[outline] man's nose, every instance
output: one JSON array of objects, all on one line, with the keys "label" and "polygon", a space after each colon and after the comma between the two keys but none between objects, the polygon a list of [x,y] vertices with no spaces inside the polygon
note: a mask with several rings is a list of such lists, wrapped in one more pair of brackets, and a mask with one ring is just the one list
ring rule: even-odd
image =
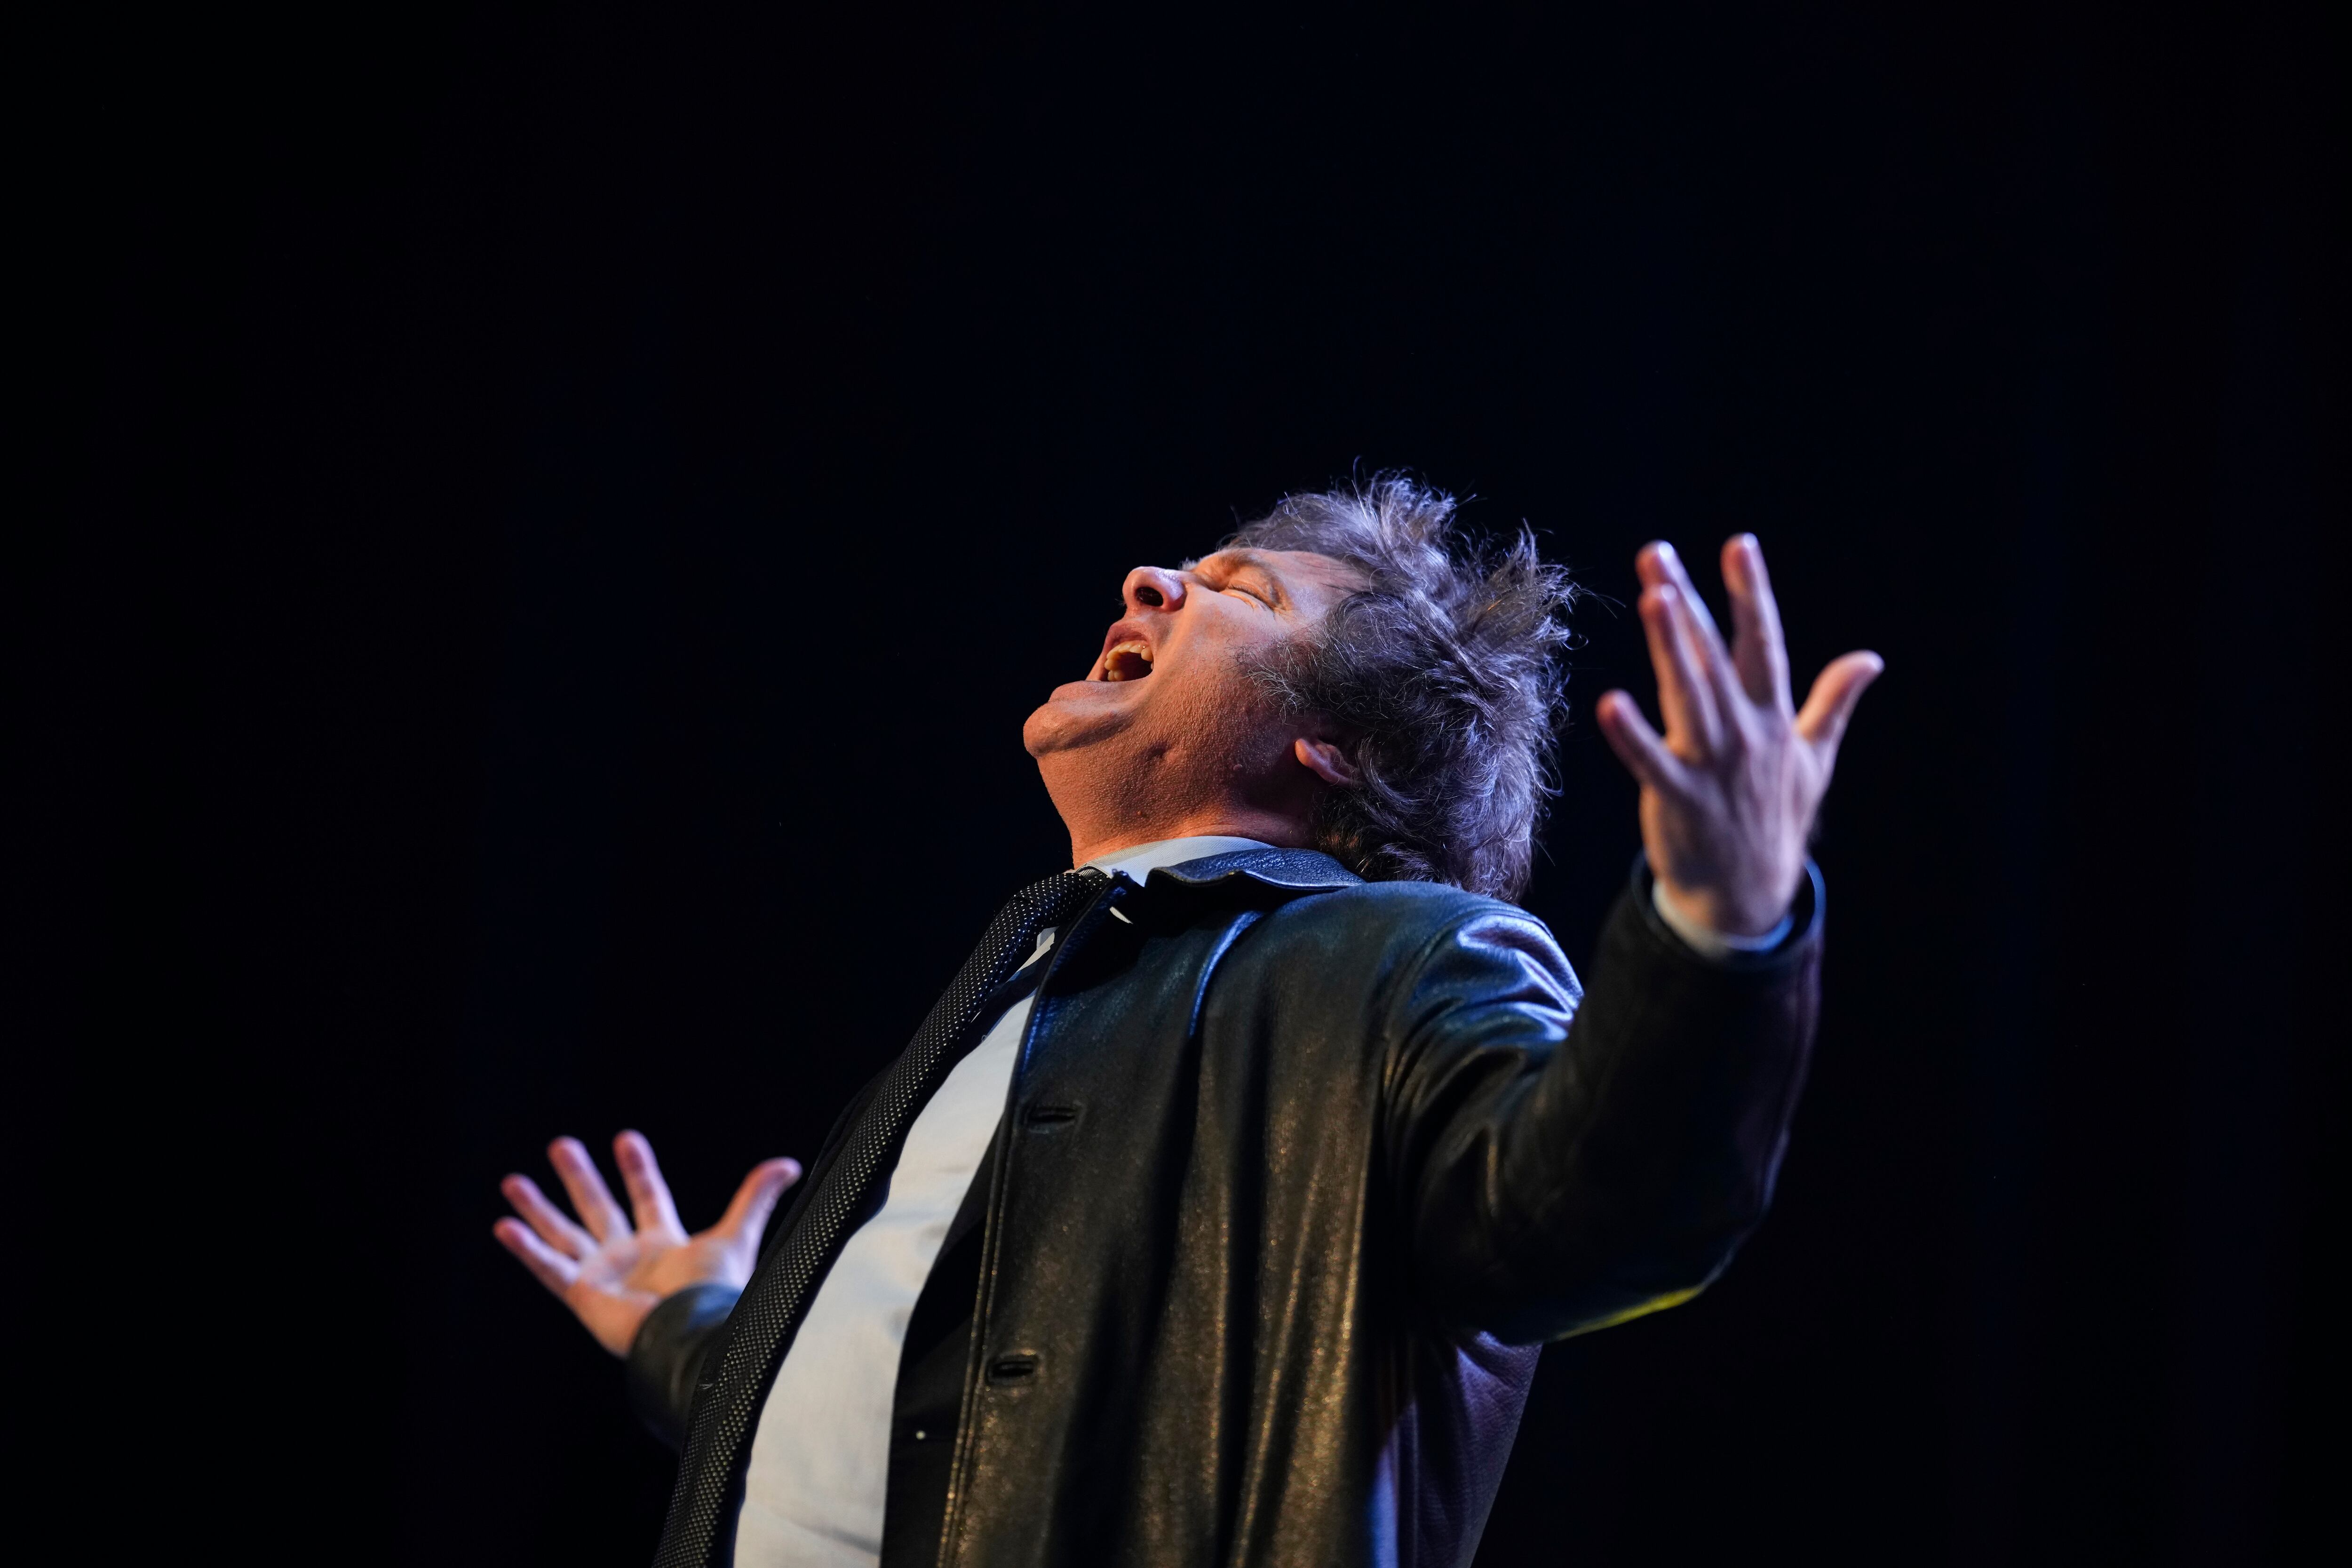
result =
[{"label": "man's nose", "polygon": [[1157,567],[1144,566],[1130,571],[1123,586],[1123,596],[1130,613],[1139,613],[1145,610],[1172,611],[1181,607],[1186,595],[1185,584],[1179,575]]}]

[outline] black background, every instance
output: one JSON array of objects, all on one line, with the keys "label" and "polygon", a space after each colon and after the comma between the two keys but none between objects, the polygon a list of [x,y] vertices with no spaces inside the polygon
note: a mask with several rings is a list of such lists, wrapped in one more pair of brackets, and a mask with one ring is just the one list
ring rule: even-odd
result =
[{"label": "black background", "polygon": [[[27,554],[24,686],[69,875],[16,945],[58,997],[76,1079],[61,1167],[142,1216],[100,1293],[172,1310],[140,1395],[144,1436],[221,1474],[198,1489],[255,1557],[633,1563],[655,1540],[670,1463],[623,1415],[615,1368],[490,1240],[498,1180],[558,1131],[647,1131],[697,1224],[760,1156],[810,1152],[843,1097],[904,1040],[999,900],[1067,853],[1016,733],[1027,708],[1088,661],[1128,566],[1197,552],[1286,491],[1391,465],[1469,496],[1475,526],[1532,525],[1588,584],[1559,801],[1530,902],[1581,963],[1636,843],[1631,793],[1585,715],[1612,684],[1646,694],[1630,555],[1660,534],[1698,557],[1743,527],[1770,552],[1801,679],[1851,646],[1884,652],[1824,817],[1832,936],[1818,1063],[1774,1215],[1722,1283],[1693,1306],[1550,1351],[1480,1563],[2261,1562],[2331,1532],[2318,1459],[2320,1173],[2339,1082],[2318,1051],[2316,977],[2341,970],[2322,873],[2341,849],[2324,751],[2342,468],[2339,57],[2313,7],[2171,12],[1819,4],[1104,16],[1043,5],[910,11],[483,6],[108,26],[29,149],[57,181],[67,283],[90,290],[58,383],[70,525]],[[101,1466],[154,1497],[151,1441]]]}]

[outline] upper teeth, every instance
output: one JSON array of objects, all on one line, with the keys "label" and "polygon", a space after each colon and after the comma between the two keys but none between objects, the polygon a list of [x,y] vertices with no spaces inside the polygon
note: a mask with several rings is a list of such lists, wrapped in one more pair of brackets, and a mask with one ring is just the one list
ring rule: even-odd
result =
[{"label": "upper teeth", "polygon": [[[1152,659],[1151,648],[1140,639],[1128,639],[1116,644],[1106,651],[1103,659],[1103,679],[1108,681],[1120,681],[1135,678],[1149,671]],[[1138,670],[1134,666],[1139,663],[1142,668]]]}]

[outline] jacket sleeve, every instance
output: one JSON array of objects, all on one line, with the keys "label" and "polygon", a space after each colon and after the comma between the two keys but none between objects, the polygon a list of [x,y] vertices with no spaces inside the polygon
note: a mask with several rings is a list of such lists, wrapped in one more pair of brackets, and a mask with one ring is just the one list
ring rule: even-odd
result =
[{"label": "jacket sleeve", "polygon": [[641,1324],[627,1355],[625,1373],[631,1405],[654,1435],[673,1449],[681,1448],[689,1408],[706,1361],[723,1339],[726,1322],[740,1293],[733,1286],[704,1284],[686,1288],[665,1298]]},{"label": "jacket sleeve", "polygon": [[1589,991],[1578,1004],[1575,979],[1539,921],[1496,905],[1454,923],[1426,948],[1395,994],[1388,1035],[1394,1046],[1384,1133],[1409,1236],[1417,1295],[1446,1322],[1522,1343],[1589,1331],[1685,1300],[1716,1278],[1767,1209],[1807,1064],[1817,1007],[1822,900],[1818,872],[1808,864],[1790,937],[1770,952],[1723,960],[1700,957],[1667,929],[1654,910],[1646,866],[1640,865],[1603,930]]}]

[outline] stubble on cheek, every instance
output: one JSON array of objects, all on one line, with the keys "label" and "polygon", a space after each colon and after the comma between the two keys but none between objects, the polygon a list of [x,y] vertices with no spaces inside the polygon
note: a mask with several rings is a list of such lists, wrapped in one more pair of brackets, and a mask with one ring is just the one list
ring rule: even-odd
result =
[{"label": "stubble on cheek", "polygon": [[1280,736],[1281,704],[1253,678],[1253,650],[1235,650],[1225,655],[1214,679],[1185,689],[1171,731],[1159,735],[1156,760],[1171,770],[1181,770],[1204,785],[1213,779],[1223,787],[1239,777],[1265,770],[1273,752],[1287,750],[1287,741]]}]

